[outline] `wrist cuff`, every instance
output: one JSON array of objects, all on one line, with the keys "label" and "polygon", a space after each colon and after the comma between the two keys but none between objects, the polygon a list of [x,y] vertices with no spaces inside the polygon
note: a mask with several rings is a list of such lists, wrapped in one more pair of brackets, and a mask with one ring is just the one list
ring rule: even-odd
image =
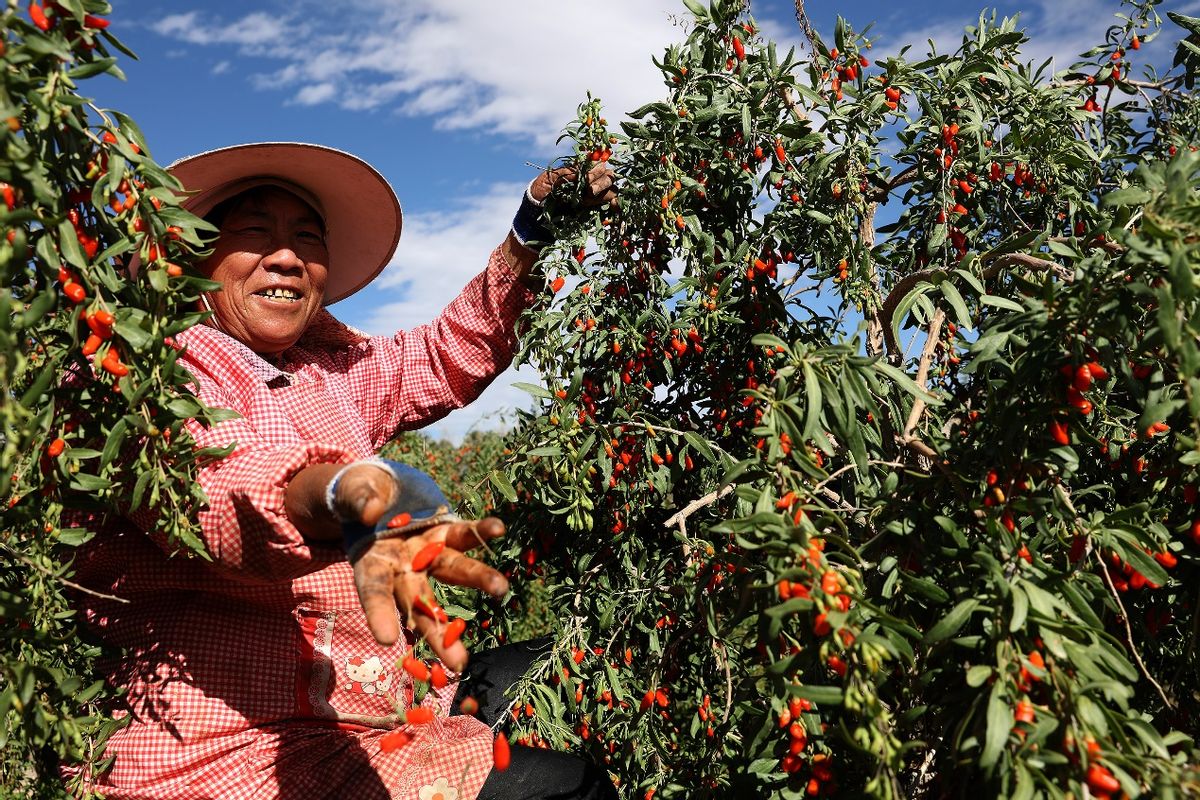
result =
[{"label": "wrist cuff", "polygon": [[353,564],[376,540],[407,536],[438,524],[457,521],[461,519],[450,508],[449,502],[432,478],[415,468],[390,460],[376,459],[367,462],[389,471],[396,482],[396,499],[373,528],[354,520],[342,520],[343,541],[348,560]]},{"label": "wrist cuff", "polygon": [[551,242],[553,238],[551,233],[542,220],[543,204],[531,196],[532,181],[525,192],[519,209],[513,220],[511,231],[520,244],[532,250],[537,251],[543,246]]},{"label": "wrist cuff", "polygon": [[336,492],[341,479],[350,468],[364,464],[374,466],[391,474],[390,470],[381,458],[375,457],[362,459],[343,465],[329,482],[326,487],[324,497],[326,507],[332,516],[340,522],[345,521],[336,508]]}]

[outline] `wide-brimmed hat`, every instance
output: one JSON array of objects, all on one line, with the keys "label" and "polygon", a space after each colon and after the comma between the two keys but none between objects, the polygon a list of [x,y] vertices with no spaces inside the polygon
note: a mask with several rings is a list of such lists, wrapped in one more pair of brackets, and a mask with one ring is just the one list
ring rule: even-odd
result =
[{"label": "wide-brimmed hat", "polygon": [[384,269],[395,251],[402,228],[402,211],[394,191],[383,176],[363,160],[345,152],[320,145],[289,142],[261,142],[224,147],[180,159],[167,168],[180,182],[189,195],[181,205],[201,218],[222,201],[257,185],[279,185],[296,193],[323,216],[330,261],[324,302],[329,305],[362,289]]}]

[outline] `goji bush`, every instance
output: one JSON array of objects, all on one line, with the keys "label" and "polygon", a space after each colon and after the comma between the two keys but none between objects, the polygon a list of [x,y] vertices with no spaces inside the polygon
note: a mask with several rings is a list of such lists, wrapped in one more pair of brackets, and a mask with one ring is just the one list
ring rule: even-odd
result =
[{"label": "goji bush", "polygon": [[[542,253],[548,305],[528,315],[523,358],[544,376],[488,497],[511,527],[502,555],[519,594],[525,580],[545,580],[558,612],[551,649],[520,683],[512,712],[519,742],[583,751],[611,768],[625,797],[1185,797],[1200,792],[1196,766],[1200,420],[1197,104],[1191,92],[1200,20],[1172,14],[1181,37],[1173,69],[1162,74],[1137,51],[1163,33],[1154,0],[1126,3],[1104,41],[1059,75],[1022,60],[1026,37],[1013,20],[982,16],[952,52],[881,56],[843,20],[825,43],[798,14],[812,46],[803,60],[763,39],[741,1],[686,2],[691,15],[687,38],[658,57],[666,93],[613,128],[590,96],[566,130],[577,163],[608,161],[619,178],[620,203],[579,220],[550,206],[555,242]],[[498,607],[480,612],[489,634],[504,636],[511,617]]]},{"label": "goji bush", "polygon": [[[136,512],[152,533],[185,553],[204,556],[193,526],[203,495],[194,479],[197,461],[217,454],[196,450],[182,425],[188,418],[219,419],[189,394],[172,336],[201,319],[194,309],[199,292],[213,285],[187,269],[201,245],[201,222],[177,207],[174,181],[151,159],[140,131],[126,115],[93,107],[78,91],[79,82],[100,74],[121,75],[114,53],[125,49],[109,30],[109,4],[100,0],[36,1],[21,9],[11,0],[0,11],[0,150],[0,294],[0,353],[2,444],[0,448],[0,687],[0,786],[5,796],[55,796],[64,793],[55,769],[60,757],[98,766],[103,735],[114,723],[100,714],[98,702],[111,692],[90,673],[98,649],[80,639],[69,598],[71,550],[89,539],[106,514]],[[135,253],[142,264],[134,278],[127,266]]]},{"label": "goji bush", "polygon": [[[1127,3],[1103,42],[1060,75],[1023,62],[1016,21],[982,17],[952,53],[881,57],[844,21],[824,43],[797,10],[812,49],[802,60],[762,39],[742,1],[686,2],[692,15],[687,38],[658,58],[667,93],[616,129],[590,97],[566,131],[577,162],[609,161],[621,182],[621,203],[580,219],[549,206],[556,241],[543,254],[548,303],[527,317],[523,360],[542,370],[536,408],[505,443],[490,440],[463,451],[408,438],[388,452],[433,471],[471,513],[500,513],[511,529],[496,555],[518,590],[505,607],[452,602],[478,647],[528,635],[534,586],[550,593],[553,647],[518,686],[516,736],[528,743],[581,750],[610,767],[627,797],[857,796],[1186,797],[1196,793],[1197,569],[1200,540],[1200,400],[1197,106],[1191,91],[1200,56],[1200,20],[1172,14],[1182,36],[1170,72],[1139,60],[1141,47],[1161,34],[1154,0]],[[202,558],[194,531],[197,459],[183,420],[220,418],[188,395],[171,336],[198,321],[195,298],[211,285],[190,271],[204,225],[178,208],[172,182],[127,116],[93,107],[78,93],[79,80],[120,70],[103,0],[64,0],[3,8],[0,255],[8,311],[0,320],[2,446],[0,450],[0,699],[3,791],[17,797],[62,794],[54,768],[61,757],[102,768],[104,686],[90,676],[96,649],[80,640],[69,602],[71,553],[111,514],[137,512],[154,534]]]}]

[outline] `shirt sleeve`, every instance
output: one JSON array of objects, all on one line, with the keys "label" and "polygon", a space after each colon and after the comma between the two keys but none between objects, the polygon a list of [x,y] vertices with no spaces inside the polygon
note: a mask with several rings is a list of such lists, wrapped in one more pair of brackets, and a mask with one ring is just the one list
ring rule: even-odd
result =
[{"label": "shirt sleeve", "polygon": [[516,323],[522,312],[533,301],[533,293],[520,282],[498,248],[491,255],[487,268],[468,283],[462,292],[431,323],[387,337],[374,337],[361,347],[366,351],[346,367],[345,372],[351,394],[368,426],[376,449],[394,437],[399,431],[422,427],[475,400],[497,375],[509,366],[517,346]]},{"label": "shirt sleeve", "polygon": [[[257,583],[285,581],[345,557],[335,546],[310,545],[287,517],[284,505],[286,486],[306,466],[323,463],[346,464],[358,458],[354,452],[332,445],[316,442],[283,445],[273,444],[245,418],[233,418],[207,428],[193,420],[186,424],[198,447],[220,447],[236,444],[231,454],[200,467],[198,479],[209,500],[198,516],[201,537],[216,566],[236,579]],[[198,383],[198,395],[210,406],[227,407],[231,405],[220,388],[202,379]]]}]

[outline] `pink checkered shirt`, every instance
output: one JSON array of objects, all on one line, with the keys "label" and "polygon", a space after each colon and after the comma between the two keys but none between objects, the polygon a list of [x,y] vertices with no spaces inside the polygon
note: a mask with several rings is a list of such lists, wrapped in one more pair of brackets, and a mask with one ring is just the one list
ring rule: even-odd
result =
[{"label": "pink checkered shirt", "polygon": [[124,521],[107,526],[79,553],[77,581],[131,601],[126,605],[83,597],[85,617],[101,639],[126,651],[120,661],[105,666],[112,683],[127,690],[129,724],[109,738],[106,753],[115,760],[93,787],[110,799],[415,798],[442,777],[462,800],[475,798],[491,767],[492,734],[483,723],[469,716],[448,717],[457,687],[454,682],[422,701],[438,713],[433,723],[410,727],[415,740],[398,751],[381,752],[379,739],[397,724],[395,709],[413,699],[412,680],[396,665],[408,644],[382,648],[368,632],[347,561],[337,547],[307,543],[284,514],[284,491],[291,478],[309,464],[347,462],[372,455],[400,430],[418,428],[473,400],[512,359],[515,320],[532,299],[497,249],[483,272],[430,324],[390,337],[369,337],[347,328],[323,310],[300,341],[272,365],[235,340],[211,327],[197,326],[178,337],[199,398],[212,406],[232,408],[243,416],[206,429],[192,422],[188,428],[200,446],[237,443],[232,455],[201,470],[200,479],[210,504],[200,515],[201,534],[213,561],[165,555],[166,543]]}]

